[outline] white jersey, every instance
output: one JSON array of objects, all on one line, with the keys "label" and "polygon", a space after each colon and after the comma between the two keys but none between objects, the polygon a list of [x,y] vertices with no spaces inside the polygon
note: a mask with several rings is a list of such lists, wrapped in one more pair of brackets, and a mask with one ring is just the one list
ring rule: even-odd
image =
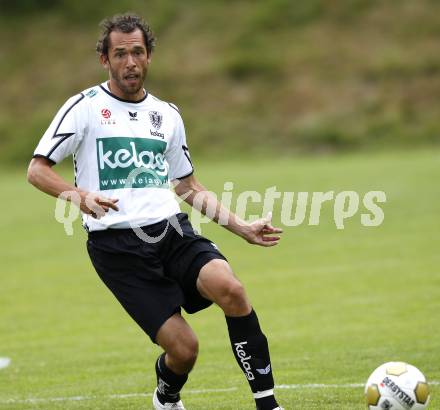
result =
[{"label": "white jersey", "polygon": [[193,171],[187,146],[183,122],[177,108],[146,93],[144,98],[136,103],[120,99],[110,92],[106,83],[90,88],[68,100],[59,111],[40,141],[34,153],[34,157],[44,157],[56,163],[73,154],[76,186],[88,192],[101,192],[105,196],[118,199],[119,212],[111,210],[99,220],[83,213],[83,224],[88,231],[103,230],[109,228],[128,228],[133,225],[142,226],[153,224],[180,212],[180,208],[170,187],[170,181],[190,175]]}]

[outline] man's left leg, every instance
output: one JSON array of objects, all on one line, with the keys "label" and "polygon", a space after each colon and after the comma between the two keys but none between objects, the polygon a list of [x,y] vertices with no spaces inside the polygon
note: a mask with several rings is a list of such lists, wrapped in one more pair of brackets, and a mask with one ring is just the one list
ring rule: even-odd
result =
[{"label": "man's left leg", "polygon": [[220,259],[214,259],[204,265],[200,271],[197,281],[197,288],[201,295],[217,304],[224,311],[228,328],[232,349],[237,362],[243,371],[249,383],[255,399],[257,410],[272,410],[280,408],[274,396],[274,383],[267,340],[260,327],[256,313],[252,308],[242,285],[234,275],[228,263]]}]

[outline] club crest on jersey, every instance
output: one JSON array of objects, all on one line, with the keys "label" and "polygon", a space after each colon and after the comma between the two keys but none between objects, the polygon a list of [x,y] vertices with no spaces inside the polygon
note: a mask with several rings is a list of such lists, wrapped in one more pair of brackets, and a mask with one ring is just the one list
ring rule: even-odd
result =
[{"label": "club crest on jersey", "polygon": [[162,123],[162,115],[160,112],[154,111],[150,111],[149,114],[149,118],[151,123],[154,128],[158,129],[161,127]]}]

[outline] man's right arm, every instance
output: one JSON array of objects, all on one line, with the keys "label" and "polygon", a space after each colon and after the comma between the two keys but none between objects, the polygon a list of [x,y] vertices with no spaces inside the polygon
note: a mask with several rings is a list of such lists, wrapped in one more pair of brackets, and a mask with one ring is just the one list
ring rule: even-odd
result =
[{"label": "man's right arm", "polygon": [[[84,214],[89,214],[98,219],[102,217],[110,209],[118,211],[117,203],[119,199],[110,199],[97,194],[84,191],[68,183],[57,173],[53,169],[53,163],[44,157],[35,157],[30,162],[27,175],[28,182],[40,190],[54,197],[60,197],[68,201],[72,200],[81,210]],[[75,191],[80,199],[79,203],[73,200],[75,196],[71,193]]]}]

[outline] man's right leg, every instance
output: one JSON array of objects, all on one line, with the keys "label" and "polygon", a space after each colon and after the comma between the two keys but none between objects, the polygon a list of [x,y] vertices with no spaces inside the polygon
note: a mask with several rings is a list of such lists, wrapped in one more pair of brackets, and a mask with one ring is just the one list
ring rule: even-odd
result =
[{"label": "man's right leg", "polygon": [[180,391],[187,380],[189,372],[192,370],[198,355],[198,341],[196,335],[188,324],[180,314],[176,313],[167,320],[160,328],[156,336],[156,342],[166,351],[160,355],[156,363],[157,385],[157,397],[161,405],[167,403],[177,403],[180,399]]},{"label": "man's right leg", "polygon": [[178,284],[165,278],[163,265],[154,247],[144,243],[130,230],[115,230],[91,232],[87,244],[88,250],[95,269],[102,280],[115,296],[127,312],[154,342],[158,344],[164,349],[165,353],[159,357],[156,366],[158,377],[158,390],[154,396],[156,401],[155,408],[161,410],[172,409],[184,409],[183,405],[165,406],[160,403],[159,397],[169,403],[176,403],[180,401],[179,392],[186,381],[196,359],[198,351],[198,343],[195,334],[179,313],[180,307],[184,302],[184,295]]}]

